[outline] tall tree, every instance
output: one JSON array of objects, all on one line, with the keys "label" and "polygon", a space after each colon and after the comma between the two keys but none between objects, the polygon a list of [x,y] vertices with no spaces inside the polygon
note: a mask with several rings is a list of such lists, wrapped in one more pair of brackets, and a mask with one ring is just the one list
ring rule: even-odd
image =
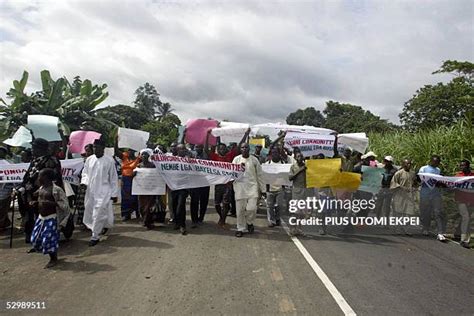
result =
[{"label": "tall tree", "polygon": [[390,123],[386,120],[379,117],[359,106],[346,103],[342,103],[331,101],[327,101],[325,110],[323,112],[325,115],[325,123],[323,127],[335,130],[340,133],[365,132],[384,132],[396,128],[395,124]]},{"label": "tall tree", "polygon": [[156,112],[160,113],[160,109],[163,105],[160,99],[160,95],[155,87],[147,82],[142,86],[139,87],[135,92],[136,98],[134,104],[138,109],[144,113],[149,117],[157,118]]},{"label": "tall tree", "polygon": [[148,122],[153,120],[137,108],[128,105],[118,104],[120,105],[110,106],[99,109],[95,111],[97,116],[98,117],[109,120],[118,126],[128,128],[135,129],[139,129]]},{"label": "tall tree", "polygon": [[159,121],[157,120],[151,121],[142,126],[140,130],[148,131],[150,134],[150,140],[156,144],[160,144],[165,146],[169,146],[173,142],[177,140],[178,136],[178,128],[181,124],[180,119],[176,115],[171,113],[164,117]]},{"label": "tall tree", "polygon": [[287,124],[294,125],[305,125],[317,127],[322,127],[325,123],[325,119],[321,112],[313,107],[308,107],[304,109],[299,109],[296,111],[289,114],[286,119]]},{"label": "tall tree", "polygon": [[440,69],[432,73],[434,74],[443,73],[449,73],[455,76],[451,81],[446,84],[440,82],[435,85],[427,85],[417,90],[414,96],[404,104],[404,108],[399,116],[404,128],[408,130],[413,131],[420,129],[429,129],[438,126],[450,126],[464,118],[472,117],[474,113],[474,88],[473,86],[474,64],[466,61],[462,62],[448,60],[444,62]]}]

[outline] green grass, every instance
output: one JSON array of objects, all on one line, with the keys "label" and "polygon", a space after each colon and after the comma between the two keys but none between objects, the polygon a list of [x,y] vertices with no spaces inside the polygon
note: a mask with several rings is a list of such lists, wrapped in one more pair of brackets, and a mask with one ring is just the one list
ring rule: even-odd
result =
[{"label": "green grass", "polygon": [[414,169],[416,170],[422,166],[427,164],[431,155],[436,154],[440,155],[442,159],[441,166],[444,175],[452,175],[456,172],[461,159],[467,159],[474,163],[474,126],[464,121],[460,121],[455,125],[448,127],[441,126],[428,130],[421,131],[414,133],[406,131],[399,131],[383,133],[369,133],[369,148],[377,154],[380,162],[386,154],[393,156],[397,165],[401,165],[402,160],[406,158],[412,159]]},{"label": "green grass", "polygon": [[[467,159],[474,163],[474,126],[466,120],[449,127],[439,126],[429,130],[425,130],[417,132],[399,131],[384,133],[369,133],[369,149],[375,152],[378,156],[378,160],[382,161],[384,156],[389,155],[394,156],[396,165],[401,165],[402,160],[409,157],[413,163],[413,168],[416,172],[421,166],[428,164],[431,155],[436,154],[441,156],[441,167],[443,175],[449,176],[455,174],[458,170],[459,161],[462,159]],[[454,227],[459,219],[459,213],[452,192],[444,192],[443,197],[443,206],[446,211],[448,219],[448,232],[453,233]]]}]

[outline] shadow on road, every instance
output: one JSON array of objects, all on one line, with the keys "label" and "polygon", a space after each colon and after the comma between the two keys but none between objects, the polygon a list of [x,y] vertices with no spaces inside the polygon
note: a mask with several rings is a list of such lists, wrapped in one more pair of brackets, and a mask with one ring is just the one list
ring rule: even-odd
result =
[{"label": "shadow on road", "polygon": [[72,262],[64,260],[65,259],[60,259],[58,263],[55,267],[51,268],[52,270],[65,271],[70,271],[76,273],[80,273],[93,274],[101,272],[112,271],[116,270],[116,268],[110,265],[90,262],[80,261]]},{"label": "shadow on road", "polygon": [[110,247],[125,248],[123,247],[140,248],[154,248],[169,249],[174,247],[170,244],[166,243],[157,241],[153,241],[145,239],[134,237],[115,234],[110,234],[107,240],[102,243],[103,246]]}]

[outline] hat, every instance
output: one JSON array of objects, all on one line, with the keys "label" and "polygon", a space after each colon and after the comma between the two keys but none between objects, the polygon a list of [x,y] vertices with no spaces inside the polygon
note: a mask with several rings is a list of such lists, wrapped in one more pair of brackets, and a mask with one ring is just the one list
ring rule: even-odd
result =
[{"label": "hat", "polygon": [[377,157],[377,156],[373,151],[369,151],[369,152],[361,156],[363,157],[360,158],[365,159],[369,157]]},{"label": "hat", "polygon": [[31,142],[32,146],[34,146],[39,148],[43,148],[47,149],[49,147],[49,143],[46,139],[40,138],[36,138]]},{"label": "hat", "polygon": [[392,162],[394,161],[394,158],[391,156],[386,156],[385,155],[384,160]]}]

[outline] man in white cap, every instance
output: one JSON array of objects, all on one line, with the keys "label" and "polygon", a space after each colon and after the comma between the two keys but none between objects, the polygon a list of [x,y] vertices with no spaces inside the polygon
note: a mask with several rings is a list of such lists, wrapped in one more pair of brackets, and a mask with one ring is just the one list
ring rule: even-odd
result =
[{"label": "man in white cap", "polygon": [[261,192],[264,193],[265,187],[262,178],[262,169],[260,163],[257,158],[252,155],[250,155],[248,143],[242,143],[240,149],[242,153],[233,159],[232,163],[245,165],[245,171],[243,176],[234,182],[233,186],[234,186],[236,202],[237,228],[236,237],[242,237],[244,232],[253,233],[254,229],[253,222],[255,219],[258,206],[257,203]]},{"label": "man in white cap", "polygon": [[95,246],[99,241],[101,233],[105,234],[109,228],[113,226],[114,218],[112,202],[116,202],[119,193],[118,178],[113,158],[109,156],[104,155],[105,144],[101,139],[96,139],[93,145],[95,154],[87,158],[82,173],[81,183],[87,187],[84,202],[85,208],[83,222],[92,232],[92,236],[88,246]]},{"label": "man in white cap", "polygon": [[392,192],[390,189],[390,184],[392,179],[394,175],[398,169],[393,166],[394,158],[391,156],[385,156],[383,163],[384,164],[382,176],[383,176],[382,180],[381,189],[377,196],[376,211],[377,218],[382,217],[380,216],[389,217],[391,210]]}]

